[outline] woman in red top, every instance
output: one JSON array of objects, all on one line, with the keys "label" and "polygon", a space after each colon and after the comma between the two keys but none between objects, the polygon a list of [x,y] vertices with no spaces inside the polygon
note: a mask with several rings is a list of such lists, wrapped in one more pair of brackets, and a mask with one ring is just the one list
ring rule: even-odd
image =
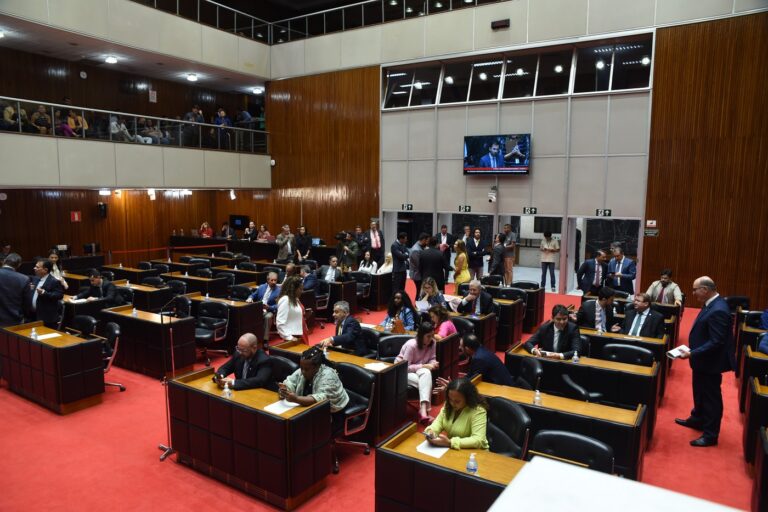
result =
[{"label": "woman in red top", "polygon": [[203,238],[211,238],[213,235],[213,229],[212,229],[207,221],[204,221],[201,225],[199,231],[199,236]]}]

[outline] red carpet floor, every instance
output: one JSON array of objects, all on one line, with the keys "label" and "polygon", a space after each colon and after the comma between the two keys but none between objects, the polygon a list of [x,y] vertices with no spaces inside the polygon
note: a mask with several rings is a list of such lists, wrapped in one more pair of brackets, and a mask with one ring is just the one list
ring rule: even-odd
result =
[{"label": "red carpet floor", "polygon": [[[115,388],[106,390],[102,404],[67,416],[59,416],[10,392],[4,382],[0,388],[0,511],[47,509],[70,511],[111,510],[122,511],[161,509],[166,511],[185,510],[274,510],[270,506],[172,461],[160,462],[157,445],[166,441],[163,388],[156,380],[114,367],[108,379],[124,383],[129,390],[121,394]],[[645,457],[644,478],[645,482],[738,508],[748,509],[751,484],[743,459],[740,440],[742,423],[737,406],[736,386],[731,372],[724,380],[725,415],[719,446],[705,449],[689,447],[688,442],[696,432],[674,425],[673,417],[686,416],[691,407],[690,370],[686,364],[676,363],[671,374],[665,398],[659,411],[655,437]],[[302,510],[332,511],[345,510],[369,511],[374,509],[374,453],[367,457],[353,447],[342,450],[341,474],[328,476],[326,489],[303,506]],[[566,303],[578,303],[578,298],[547,295],[547,310],[559,299]],[[683,343],[697,310],[687,310],[683,326]],[[380,321],[384,314],[375,312],[360,318],[365,323]],[[311,341],[319,341],[331,331],[315,329]],[[223,363],[223,357],[213,364]]]}]

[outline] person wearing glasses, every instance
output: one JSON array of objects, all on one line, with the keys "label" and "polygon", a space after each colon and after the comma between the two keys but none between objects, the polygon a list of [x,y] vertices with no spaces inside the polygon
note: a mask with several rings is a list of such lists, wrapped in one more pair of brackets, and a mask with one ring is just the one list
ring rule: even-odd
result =
[{"label": "person wearing glasses", "polygon": [[[227,384],[230,389],[241,390],[257,388],[265,388],[277,392],[277,385],[272,376],[272,362],[263,350],[263,346],[254,333],[245,333],[238,340],[235,350],[235,354],[214,373],[214,380],[221,389]],[[226,378],[233,374],[234,378]]]}]

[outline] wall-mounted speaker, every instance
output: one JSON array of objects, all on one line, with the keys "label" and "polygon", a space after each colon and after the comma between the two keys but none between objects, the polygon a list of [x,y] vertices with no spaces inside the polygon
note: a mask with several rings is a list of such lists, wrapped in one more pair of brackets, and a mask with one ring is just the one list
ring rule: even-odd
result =
[{"label": "wall-mounted speaker", "polygon": [[107,203],[99,202],[97,205],[99,216],[102,218],[107,218],[108,208],[108,207]]}]

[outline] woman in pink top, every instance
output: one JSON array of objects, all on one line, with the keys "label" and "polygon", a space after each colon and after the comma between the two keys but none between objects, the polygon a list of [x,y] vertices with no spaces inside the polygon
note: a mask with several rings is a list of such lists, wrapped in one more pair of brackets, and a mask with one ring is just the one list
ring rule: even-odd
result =
[{"label": "woman in pink top", "polygon": [[419,388],[420,406],[420,423],[429,424],[434,419],[428,414],[431,407],[431,398],[433,382],[432,370],[439,368],[436,359],[436,349],[434,341],[434,326],[428,322],[424,322],[418,326],[416,338],[408,340],[403,346],[395,362],[406,360],[408,364],[408,385]]},{"label": "woman in pink top", "polygon": [[450,319],[447,309],[441,305],[431,306],[428,311],[431,321],[435,327],[436,331],[433,338],[438,341],[457,332],[456,328]]}]

